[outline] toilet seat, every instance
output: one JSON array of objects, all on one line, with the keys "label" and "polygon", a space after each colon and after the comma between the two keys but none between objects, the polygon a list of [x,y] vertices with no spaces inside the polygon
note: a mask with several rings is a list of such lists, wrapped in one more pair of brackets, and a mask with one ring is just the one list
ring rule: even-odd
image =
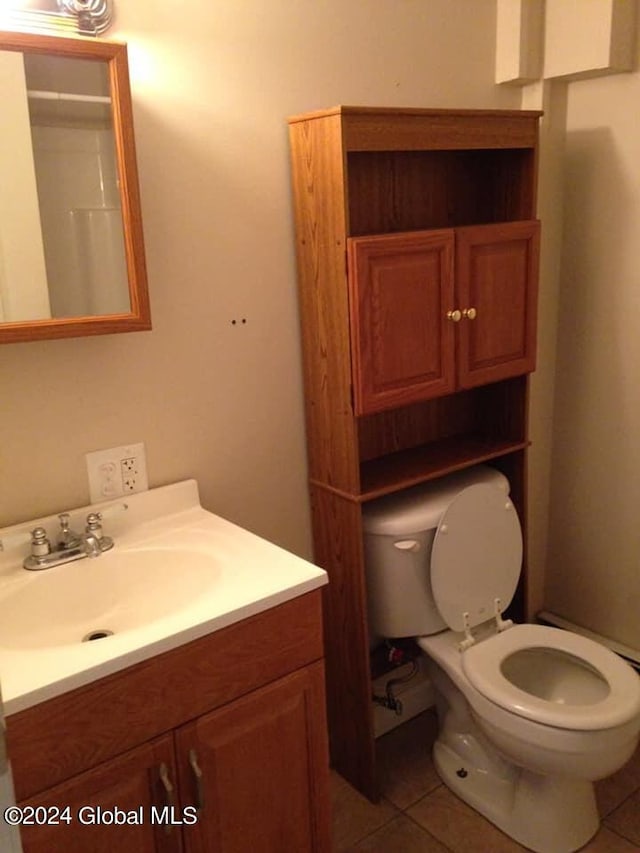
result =
[{"label": "toilet seat", "polygon": [[[597,730],[606,729],[625,723],[640,712],[640,679],[630,667],[611,651],[588,638],[563,630],[540,625],[517,625],[509,629],[477,643],[462,653],[462,671],[472,686],[493,703],[517,715],[554,727],[579,730]],[[511,655],[528,649],[564,653],[577,659],[606,682],[609,690],[603,699],[589,704],[563,704],[538,697],[516,686],[503,673],[502,664]]]}]

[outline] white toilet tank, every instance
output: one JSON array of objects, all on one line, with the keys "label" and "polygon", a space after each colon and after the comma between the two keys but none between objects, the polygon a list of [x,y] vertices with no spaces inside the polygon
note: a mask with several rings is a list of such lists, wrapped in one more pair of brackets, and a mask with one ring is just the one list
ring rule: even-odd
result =
[{"label": "white toilet tank", "polygon": [[363,516],[365,563],[370,634],[383,638],[408,637],[433,634],[448,628],[436,607],[431,590],[430,571],[431,548],[437,526],[445,510],[458,493],[469,486],[481,483],[494,484],[509,494],[508,479],[500,472],[487,466],[477,466],[428,483],[422,484],[371,502],[364,507]]}]

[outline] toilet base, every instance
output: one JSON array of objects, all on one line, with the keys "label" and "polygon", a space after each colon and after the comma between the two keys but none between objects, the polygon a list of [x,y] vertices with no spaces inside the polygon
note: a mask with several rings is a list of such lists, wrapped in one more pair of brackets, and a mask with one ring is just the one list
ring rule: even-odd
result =
[{"label": "toilet base", "polygon": [[[433,753],[435,767],[443,782],[456,794],[510,837],[536,853],[571,853],[586,844],[598,830],[600,822],[592,783],[585,780],[553,776],[542,776],[507,763],[496,754],[487,765],[486,745],[480,741],[476,744],[472,735],[464,735],[464,751],[458,752],[440,738],[435,742]],[[482,756],[478,762],[473,759],[475,755]]]}]

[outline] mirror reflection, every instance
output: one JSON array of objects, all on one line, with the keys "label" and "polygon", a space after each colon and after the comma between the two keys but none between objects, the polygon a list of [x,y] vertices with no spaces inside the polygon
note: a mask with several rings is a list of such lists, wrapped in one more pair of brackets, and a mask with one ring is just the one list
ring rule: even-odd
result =
[{"label": "mirror reflection", "polygon": [[126,44],[98,39],[50,36],[0,31],[0,303],[0,343],[145,330],[151,329]]},{"label": "mirror reflection", "polygon": [[2,262],[0,266],[0,322],[126,313],[130,306],[114,138],[108,68],[106,63],[57,56],[0,51],[0,75],[3,106],[3,154],[0,158],[0,183],[12,190],[2,194],[0,222]]}]

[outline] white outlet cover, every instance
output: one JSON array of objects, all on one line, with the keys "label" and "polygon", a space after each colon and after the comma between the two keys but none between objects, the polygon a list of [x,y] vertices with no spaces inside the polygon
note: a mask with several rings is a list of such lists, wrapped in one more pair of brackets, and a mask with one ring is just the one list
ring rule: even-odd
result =
[{"label": "white outlet cover", "polygon": [[[101,502],[124,495],[148,490],[148,483],[144,442],[91,452],[85,455],[87,467],[91,503]],[[123,470],[123,460],[135,460],[135,469],[133,476],[125,478]]]}]

